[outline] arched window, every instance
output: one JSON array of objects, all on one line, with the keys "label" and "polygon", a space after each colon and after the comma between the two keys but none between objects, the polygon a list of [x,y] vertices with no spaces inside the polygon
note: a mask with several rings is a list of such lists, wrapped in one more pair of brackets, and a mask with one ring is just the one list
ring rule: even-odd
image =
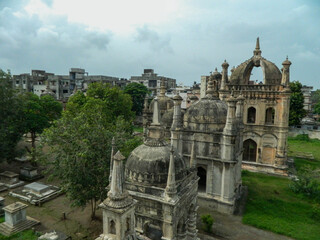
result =
[{"label": "arched window", "polygon": [[207,178],[206,170],[202,167],[198,167],[197,170],[197,174],[200,179],[199,178],[198,187],[198,191],[205,192],[206,192],[206,176]]},{"label": "arched window", "polygon": [[251,108],[248,108],[247,123],[255,123],[256,117],[256,109],[254,107],[250,107]]},{"label": "arched window", "polygon": [[116,228],[115,223],[112,219],[110,222],[110,226],[109,230],[110,234],[116,234]]},{"label": "arched window", "polygon": [[265,122],[267,124],[274,124],[274,122],[275,110],[271,107],[270,107],[266,109]]},{"label": "arched window", "polygon": [[251,139],[247,139],[249,140],[244,141],[243,146],[243,161],[247,161],[256,162],[257,149],[257,145],[256,142]]}]

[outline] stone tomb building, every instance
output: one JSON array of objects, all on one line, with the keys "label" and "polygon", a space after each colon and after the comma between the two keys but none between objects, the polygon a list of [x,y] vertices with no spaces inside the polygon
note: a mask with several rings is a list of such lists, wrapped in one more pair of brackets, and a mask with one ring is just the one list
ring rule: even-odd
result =
[{"label": "stone tomb building", "polygon": [[[290,101],[289,74],[289,70],[291,63],[287,58],[282,64],[283,66],[281,70],[273,63],[262,57],[258,37],[255,49],[251,58],[243,63],[233,70],[229,82],[225,77],[222,81],[220,89],[220,94],[221,98],[229,97],[232,89],[237,96],[241,92],[245,98],[243,120],[245,124],[243,139],[243,168],[256,171],[260,171],[283,175],[287,175],[287,147],[288,125]],[[254,67],[260,67],[263,75],[263,81],[257,84],[254,82],[250,81],[250,76]],[[223,71],[227,73],[227,66],[223,64]]]},{"label": "stone tomb building", "polygon": [[160,112],[158,100],[154,99],[153,120],[148,130],[146,138],[143,144],[132,151],[126,162],[123,178],[122,163],[123,157],[119,152],[112,157],[113,167],[110,189],[108,197],[100,206],[103,210],[103,234],[97,239],[113,239],[117,240],[132,239],[175,240],[180,240],[185,239],[194,240],[198,239],[196,226],[197,196],[198,178],[196,172],[196,159],[192,158],[190,164],[186,164],[178,150],[164,140],[164,130],[160,122]]},{"label": "stone tomb building", "polygon": [[[282,64],[283,66],[281,70],[272,62],[262,57],[260,48],[259,37],[256,42],[256,46],[252,57],[231,70],[231,76],[228,78],[228,68],[229,64],[225,61],[222,65],[222,72],[217,79],[216,86],[219,91],[219,97],[223,100],[227,99],[233,94],[234,98],[241,95],[245,98],[244,103],[243,122],[244,122],[243,145],[242,168],[250,170],[282,175],[287,175],[287,147],[288,125],[290,99],[289,76],[289,70],[291,63],[287,58]],[[260,82],[249,79],[254,68],[261,68],[263,77]]]},{"label": "stone tomb building", "polygon": [[195,100],[182,117],[181,110],[181,97],[177,96],[174,97],[174,109],[171,140],[178,153],[183,157],[185,164],[190,166],[191,162],[197,170],[197,173],[200,178],[199,183],[199,190],[198,197],[199,205],[208,207],[226,213],[233,213],[235,209],[236,201],[240,196],[242,183],[241,178],[242,144],[242,138],[243,126],[242,122],[243,114],[243,102],[244,98],[240,96],[236,98],[232,96],[228,97],[225,102],[219,99],[215,83],[219,75],[213,74],[209,77],[207,93],[206,96],[196,102]]}]

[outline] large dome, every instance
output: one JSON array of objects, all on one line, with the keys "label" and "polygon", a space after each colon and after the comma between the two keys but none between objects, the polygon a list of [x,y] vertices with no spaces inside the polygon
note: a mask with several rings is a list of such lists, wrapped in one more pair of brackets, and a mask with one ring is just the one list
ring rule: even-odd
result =
[{"label": "large dome", "polygon": [[[144,184],[162,187],[165,187],[167,182],[169,166],[170,158],[170,149],[168,145],[156,146],[149,146],[145,144],[142,144],[131,152],[131,153],[127,160],[126,164],[125,175],[126,181],[133,182],[138,182]],[[178,155],[175,151],[174,156],[176,180],[182,179],[186,172],[186,167],[185,163],[179,154]]]},{"label": "large dome", "polygon": [[184,116],[184,127],[189,130],[208,131],[221,131],[225,127],[227,112],[227,105],[225,102],[218,99],[204,98],[191,105],[187,110]]}]

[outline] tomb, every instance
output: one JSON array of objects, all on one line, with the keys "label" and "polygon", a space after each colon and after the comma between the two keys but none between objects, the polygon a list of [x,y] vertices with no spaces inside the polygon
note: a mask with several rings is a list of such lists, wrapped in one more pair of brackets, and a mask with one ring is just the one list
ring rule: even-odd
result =
[{"label": "tomb", "polygon": [[4,185],[10,189],[18,187],[24,184],[24,182],[19,180],[19,174],[13,173],[15,172],[6,171],[1,173],[0,174],[0,180]]},{"label": "tomb", "polygon": [[40,205],[44,202],[48,201],[58,196],[62,193],[62,190],[58,187],[51,185],[47,185],[42,183],[36,182],[34,182],[14,190],[9,193],[10,196],[16,197],[24,201],[26,201],[34,205]]},{"label": "tomb", "polygon": [[29,206],[20,202],[16,202],[14,203],[9,205],[3,208],[3,209],[5,213],[5,222],[1,223],[0,226],[0,233],[6,236],[10,236],[11,235],[22,231],[30,228],[40,223],[39,221],[30,217],[26,216],[26,208]]},{"label": "tomb", "polygon": [[43,177],[39,172],[38,174],[38,169],[39,168],[30,166],[20,167],[20,176],[19,174],[20,179],[27,181],[34,181],[39,179]]},{"label": "tomb", "polygon": [[0,192],[6,191],[8,188],[4,183],[0,183]]},{"label": "tomb", "polygon": [[71,237],[66,235],[66,234],[63,233],[58,231],[52,231],[47,233],[46,233],[42,235],[37,239],[42,240],[71,240]]},{"label": "tomb", "polygon": [[4,209],[3,211],[4,205],[4,200],[6,200],[2,197],[0,197],[0,217],[4,215]]}]

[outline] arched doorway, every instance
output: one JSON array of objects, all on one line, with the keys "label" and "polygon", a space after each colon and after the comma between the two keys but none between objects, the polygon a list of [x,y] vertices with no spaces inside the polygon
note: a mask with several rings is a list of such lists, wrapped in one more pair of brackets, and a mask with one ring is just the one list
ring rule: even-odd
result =
[{"label": "arched doorway", "polygon": [[202,192],[206,192],[206,184],[207,176],[206,169],[200,166],[200,167],[197,168],[197,174],[200,179],[199,178],[198,187],[198,191]]},{"label": "arched doorway", "polygon": [[245,140],[243,144],[243,161],[247,161],[256,162],[257,150],[257,146],[256,142],[251,139],[247,139],[249,140]]}]

